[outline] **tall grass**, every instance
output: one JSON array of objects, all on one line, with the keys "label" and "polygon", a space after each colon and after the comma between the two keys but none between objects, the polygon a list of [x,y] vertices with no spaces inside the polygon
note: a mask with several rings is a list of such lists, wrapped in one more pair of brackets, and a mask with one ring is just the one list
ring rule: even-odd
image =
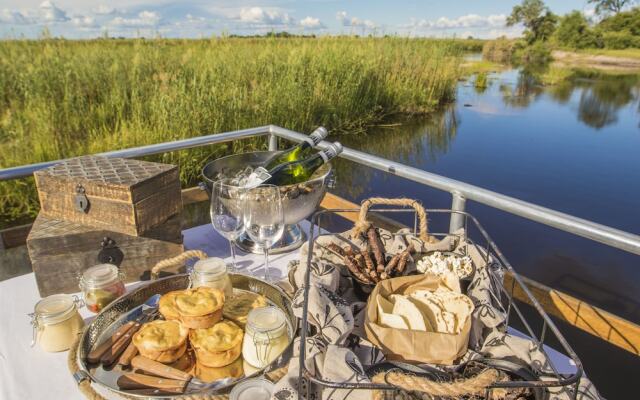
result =
[{"label": "tall grass", "polygon": [[[276,124],[300,131],[308,131],[318,125],[325,125],[333,132],[358,132],[371,125],[398,115],[428,113],[454,98],[461,48],[455,42],[422,39],[341,37],[312,39],[254,39],[216,38],[208,40],[189,40],[1,41],[0,49],[0,168],[124,148],[261,125]],[[0,224],[37,214],[38,206],[32,181],[20,180],[0,184]],[[242,151],[259,146],[263,143],[256,140],[230,147],[220,146],[167,154],[153,159],[180,164],[183,183],[193,182],[206,159],[231,151]]]}]

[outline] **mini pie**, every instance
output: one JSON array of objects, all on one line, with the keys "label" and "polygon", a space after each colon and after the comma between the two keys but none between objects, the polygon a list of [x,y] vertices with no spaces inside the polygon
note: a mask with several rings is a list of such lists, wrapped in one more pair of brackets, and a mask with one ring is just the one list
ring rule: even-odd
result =
[{"label": "mini pie", "polygon": [[189,331],[189,338],[191,345],[195,350],[197,362],[202,365],[208,367],[220,367],[228,365],[235,361],[240,355],[242,350],[243,330],[234,323],[228,320],[224,320],[207,329],[197,329]]},{"label": "mini pie", "polygon": [[245,326],[249,312],[255,308],[264,307],[268,305],[266,298],[260,294],[242,291],[243,292],[237,292],[230,298],[225,300],[223,311],[223,318],[231,320],[241,327]]},{"label": "mini pie", "polygon": [[171,291],[162,296],[159,301],[159,312],[163,315],[166,320],[179,320],[180,316],[175,306],[175,296],[183,292],[184,291]]},{"label": "mini pie", "polygon": [[238,357],[235,361],[228,365],[221,367],[208,367],[198,362],[195,365],[193,369],[192,374],[199,379],[205,382],[211,382],[230,377],[233,378],[237,378],[242,377],[244,373],[242,357]]},{"label": "mini pie", "polygon": [[141,355],[156,361],[163,363],[172,363],[176,361],[185,353],[187,346],[187,341],[189,330],[178,321],[173,321],[158,320],[144,324],[134,335],[132,340]]},{"label": "mini pie", "polygon": [[199,288],[185,290],[178,293],[173,296],[173,305],[179,316],[180,321],[188,328],[193,329],[209,328],[222,319],[222,310],[225,299],[223,290],[206,287],[197,287]]}]

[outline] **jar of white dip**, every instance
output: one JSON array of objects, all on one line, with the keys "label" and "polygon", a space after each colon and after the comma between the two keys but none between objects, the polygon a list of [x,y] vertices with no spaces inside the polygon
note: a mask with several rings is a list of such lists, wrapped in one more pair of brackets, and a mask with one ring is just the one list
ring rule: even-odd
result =
[{"label": "jar of white dip", "polygon": [[243,343],[242,353],[244,360],[252,366],[258,368],[263,368],[279,357],[289,344],[289,333],[285,313],[277,307],[271,306],[253,309],[248,315]]},{"label": "jar of white dip", "polygon": [[68,350],[85,324],[79,313],[77,307],[80,301],[74,296],[63,294],[57,294],[45,298],[36,303],[33,315],[31,313],[33,329],[33,337],[32,346],[38,343],[43,350],[49,352],[56,352]]},{"label": "jar of white dip", "polygon": [[195,288],[197,287],[204,286],[223,290],[226,299],[231,297],[233,293],[232,284],[227,272],[227,264],[220,258],[213,257],[202,260],[196,262],[190,275],[191,283],[191,287]]}]

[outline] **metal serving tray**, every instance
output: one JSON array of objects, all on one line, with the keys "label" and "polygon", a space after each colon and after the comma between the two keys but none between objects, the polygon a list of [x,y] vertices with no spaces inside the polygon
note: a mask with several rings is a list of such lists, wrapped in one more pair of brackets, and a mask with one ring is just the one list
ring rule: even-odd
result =
[{"label": "metal serving tray", "polygon": [[293,339],[298,327],[298,321],[293,312],[291,301],[288,295],[279,288],[254,277],[241,274],[229,274],[234,290],[250,291],[265,296],[271,304],[280,308],[286,315],[289,327],[290,342],[287,348],[279,357],[266,367],[251,374],[217,387],[213,390],[191,391],[187,390],[184,394],[139,394],[120,390],[116,384],[117,378],[123,374],[120,365],[108,370],[100,366],[91,365],[86,362],[86,357],[95,345],[110,337],[112,333],[124,323],[137,317],[141,312],[141,305],[150,297],[156,294],[164,294],[171,291],[189,288],[189,275],[181,274],[153,281],[130,292],[117,299],[96,316],[83,332],[80,343],[78,354],[78,362],[82,370],[90,377],[91,381],[104,388],[128,398],[175,398],[197,393],[218,394],[228,393],[234,385],[251,377],[255,377],[284,366],[291,357]]}]

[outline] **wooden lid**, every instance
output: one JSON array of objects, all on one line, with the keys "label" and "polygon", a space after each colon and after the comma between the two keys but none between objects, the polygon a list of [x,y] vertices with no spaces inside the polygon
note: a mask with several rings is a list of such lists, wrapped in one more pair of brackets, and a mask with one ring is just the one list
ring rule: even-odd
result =
[{"label": "wooden lid", "polygon": [[130,159],[116,158],[110,158],[103,156],[84,156],[65,160],[60,163],[45,169],[35,172],[35,174],[43,176],[44,175],[63,179],[67,178],[77,182],[82,181],[89,181],[93,183],[111,186],[117,186],[130,188],[153,177],[177,168],[173,165]]}]

